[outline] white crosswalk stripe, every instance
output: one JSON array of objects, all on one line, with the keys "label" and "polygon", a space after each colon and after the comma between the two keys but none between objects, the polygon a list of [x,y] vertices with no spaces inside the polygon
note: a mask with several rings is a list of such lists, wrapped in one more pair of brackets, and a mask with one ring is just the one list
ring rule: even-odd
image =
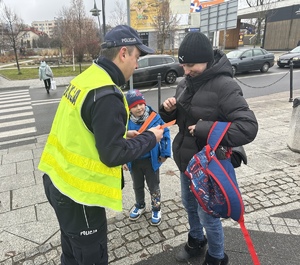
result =
[{"label": "white crosswalk stripe", "polygon": [[8,147],[6,145],[16,145],[25,142],[35,141],[35,135],[36,131],[35,122],[31,100],[28,88],[23,90],[0,91],[0,148]]}]

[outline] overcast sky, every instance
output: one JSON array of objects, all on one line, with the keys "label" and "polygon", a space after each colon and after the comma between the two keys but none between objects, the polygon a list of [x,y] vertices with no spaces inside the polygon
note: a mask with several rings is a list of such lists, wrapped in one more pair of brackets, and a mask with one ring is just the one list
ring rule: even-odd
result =
[{"label": "overcast sky", "polygon": [[[62,7],[67,7],[71,5],[69,0],[2,0],[6,5],[13,9],[16,14],[23,19],[24,23],[29,24],[33,21],[53,20],[54,18],[59,16],[59,13],[62,9]],[[109,21],[110,13],[114,10],[114,6],[117,0],[105,0],[105,7],[106,21]],[[94,4],[94,0],[83,0],[85,5],[85,9],[87,14],[91,14],[89,11],[93,8]],[[96,4],[98,9],[102,10],[102,0],[96,0]],[[127,0],[118,0],[122,5],[123,3],[126,11]],[[245,0],[239,0],[239,6],[242,7],[241,2],[245,2]],[[100,17],[102,23],[102,13]]]},{"label": "overcast sky", "polygon": [[[23,19],[24,23],[29,24],[33,21],[53,20],[55,16],[58,17],[60,10],[61,12],[62,7],[66,7],[70,6],[70,0],[3,0],[4,3],[14,11],[17,15]],[[115,0],[105,0],[105,8],[106,20],[108,20],[110,14],[114,9]],[[94,7],[94,0],[82,0],[84,1],[86,13],[88,14],[90,10]],[[98,9],[102,9],[102,0],[96,0],[96,4]],[[124,5],[126,5],[126,0],[119,0],[122,4],[124,1]]]}]

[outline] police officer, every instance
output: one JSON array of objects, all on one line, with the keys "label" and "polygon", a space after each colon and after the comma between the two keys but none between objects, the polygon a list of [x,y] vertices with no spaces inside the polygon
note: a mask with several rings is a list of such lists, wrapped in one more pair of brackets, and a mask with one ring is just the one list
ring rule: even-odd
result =
[{"label": "police officer", "polygon": [[99,264],[104,265],[108,264],[107,243],[107,224],[105,207],[118,211],[122,211],[122,174],[121,165],[133,160],[150,151],[163,136],[163,130],[158,127],[152,128],[140,134],[135,131],[127,131],[126,126],[129,113],[126,99],[120,87],[128,81],[137,65],[139,57],[155,51],[144,45],[134,29],[125,25],[119,25],[106,34],[101,51],[101,55],[88,69],[72,80],[64,92],[56,113],[53,124],[39,163],[39,169],[44,172],[43,179],[46,196],[54,209],[60,226],[62,250],[61,261],[63,265],[78,264],[82,265]]}]

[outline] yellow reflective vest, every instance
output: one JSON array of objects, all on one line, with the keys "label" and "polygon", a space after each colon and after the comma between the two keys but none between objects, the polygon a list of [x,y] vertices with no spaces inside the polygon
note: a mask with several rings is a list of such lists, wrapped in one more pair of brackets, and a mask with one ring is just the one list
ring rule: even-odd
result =
[{"label": "yellow reflective vest", "polygon": [[[122,211],[121,169],[121,165],[116,167],[109,167],[100,161],[98,152],[96,148],[94,135],[86,126],[81,116],[81,109],[84,101],[89,91],[105,86],[111,85],[116,86],[113,82],[108,74],[100,67],[94,64],[72,80],[64,92],[56,113],[38,168],[49,175],[55,187],[62,193],[78,203],[86,205],[106,207],[118,211]],[[127,102],[122,90],[118,88],[123,95],[124,106],[129,117],[129,111]]]}]

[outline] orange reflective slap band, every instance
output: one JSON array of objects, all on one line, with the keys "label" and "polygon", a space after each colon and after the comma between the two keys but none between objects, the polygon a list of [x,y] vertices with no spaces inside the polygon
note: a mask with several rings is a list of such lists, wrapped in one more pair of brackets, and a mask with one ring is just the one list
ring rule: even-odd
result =
[{"label": "orange reflective slap band", "polygon": [[145,121],[138,131],[140,133],[141,133],[146,130],[149,125],[153,119],[156,115],[157,114],[153,111],[154,112],[151,112],[149,116]]},{"label": "orange reflective slap band", "polygon": [[176,123],[176,119],[174,120],[173,120],[169,122],[162,125],[161,124],[161,129],[163,129],[170,126],[174,125]]}]

